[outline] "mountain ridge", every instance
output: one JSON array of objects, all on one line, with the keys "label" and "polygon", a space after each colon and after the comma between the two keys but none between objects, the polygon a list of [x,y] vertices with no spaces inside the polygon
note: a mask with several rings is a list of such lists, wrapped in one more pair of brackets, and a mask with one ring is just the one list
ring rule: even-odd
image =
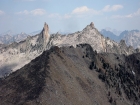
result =
[{"label": "mountain ridge", "polygon": [[130,55],[130,54],[139,52],[140,50],[136,49],[127,46],[124,41],[122,41],[119,43],[118,43],[107,38],[100,34],[100,33],[95,27],[93,21],[92,23],[88,25],[81,31],[76,32],[71,34],[66,35],[62,35],[58,33],[51,35],[49,33],[49,28],[47,24],[45,23],[42,32],[34,36],[30,36],[25,39],[25,40],[18,43],[16,42],[9,45],[1,48],[0,51],[0,77],[2,77],[8,75],[13,72],[22,67],[29,62],[34,59],[41,54],[42,54],[42,52],[49,49],[53,46],[63,47],[64,46],[72,46],[76,47],[76,45],[86,43],[91,45],[93,49],[97,51],[98,53],[103,52],[113,53],[120,54]]}]

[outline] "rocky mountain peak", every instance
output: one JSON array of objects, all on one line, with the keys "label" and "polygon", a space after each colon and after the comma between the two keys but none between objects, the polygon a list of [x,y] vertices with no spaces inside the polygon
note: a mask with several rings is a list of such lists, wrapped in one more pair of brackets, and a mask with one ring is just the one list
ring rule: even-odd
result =
[{"label": "rocky mountain peak", "polygon": [[90,25],[93,29],[94,27],[94,23],[92,22],[91,21]]},{"label": "rocky mountain peak", "polygon": [[90,31],[94,29],[95,32],[96,29],[93,22],[92,22],[84,28],[83,31]]}]

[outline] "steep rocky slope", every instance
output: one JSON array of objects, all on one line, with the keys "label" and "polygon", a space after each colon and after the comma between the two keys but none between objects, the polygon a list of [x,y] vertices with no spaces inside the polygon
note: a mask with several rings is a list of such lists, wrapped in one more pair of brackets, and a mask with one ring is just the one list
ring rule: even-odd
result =
[{"label": "steep rocky slope", "polygon": [[140,95],[139,91],[140,87],[140,73],[139,69],[140,65],[140,54],[135,54],[128,56],[116,54],[108,53],[98,53],[93,50],[91,46],[86,44],[81,44],[83,45],[79,45],[75,48],[71,47],[73,46],[60,48],[56,47],[52,47],[50,50],[46,51],[41,55],[33,60],[22,68],[11,74],[7,78],[0,80],[0,104],[3,105],[63,105],[121,105],[140,105]]}]

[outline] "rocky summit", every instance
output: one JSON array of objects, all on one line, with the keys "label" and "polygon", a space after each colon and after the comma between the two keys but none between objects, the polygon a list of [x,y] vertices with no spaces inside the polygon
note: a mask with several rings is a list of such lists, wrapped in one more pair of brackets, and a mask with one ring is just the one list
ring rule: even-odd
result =
[{"label": "rocky summit", "polygon": [[45,51],[39,56],[23,67],[6,77],[0,80],[0,104],[3,105],[140,105],[140,95],[139,91],[140,87],[140,55],[139,53],[130,55],[129,56],[123,55],[104,52],[105,53],[98,53],[94,50],[93,50],[91,46],[87,44],[80,44],[75,47],[71,46],[67,47],[51,47],[50,50]]},{"label": "rocky summit", "polygon": [[107,38],[100,34],[100,33],[95,27],[93,23],[93,21],[91,24],[86,26],[82,31],[80,31],[67,35],[60,35],[59,33],[55,34],[52,35],[50,39],[50,46],[72,46],[70,45],[75,46],[78,44],[86,43],[91,45],[93,49],[97,51],[98,52],[104,52],[120,54],[125,54],[127,55],[138,52],[134,49],[130,47],[126,46],[126,44],[124,44],[118,43],[108,38]]}]

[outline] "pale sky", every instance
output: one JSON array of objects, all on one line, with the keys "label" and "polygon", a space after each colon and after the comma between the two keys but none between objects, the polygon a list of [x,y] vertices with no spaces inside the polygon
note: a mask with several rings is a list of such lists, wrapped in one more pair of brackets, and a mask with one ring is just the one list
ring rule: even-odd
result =
[{"label": "pale sky", "polygon": [[2,33],[6,31],[11,30],[18,33],[22,32],[29,33],[35,31],[41,30],[43,27],[45,21],[49,26],[51,32],[59,32],[57,31],[66,32],[73,32],[82,30],[85,27],[92,22],[94,23],[96,28],[99,30],[109,27],[113,29],[122,30],[131,30],[136,29],[140,30],[140,0],[0,0],[0,33]]}]

